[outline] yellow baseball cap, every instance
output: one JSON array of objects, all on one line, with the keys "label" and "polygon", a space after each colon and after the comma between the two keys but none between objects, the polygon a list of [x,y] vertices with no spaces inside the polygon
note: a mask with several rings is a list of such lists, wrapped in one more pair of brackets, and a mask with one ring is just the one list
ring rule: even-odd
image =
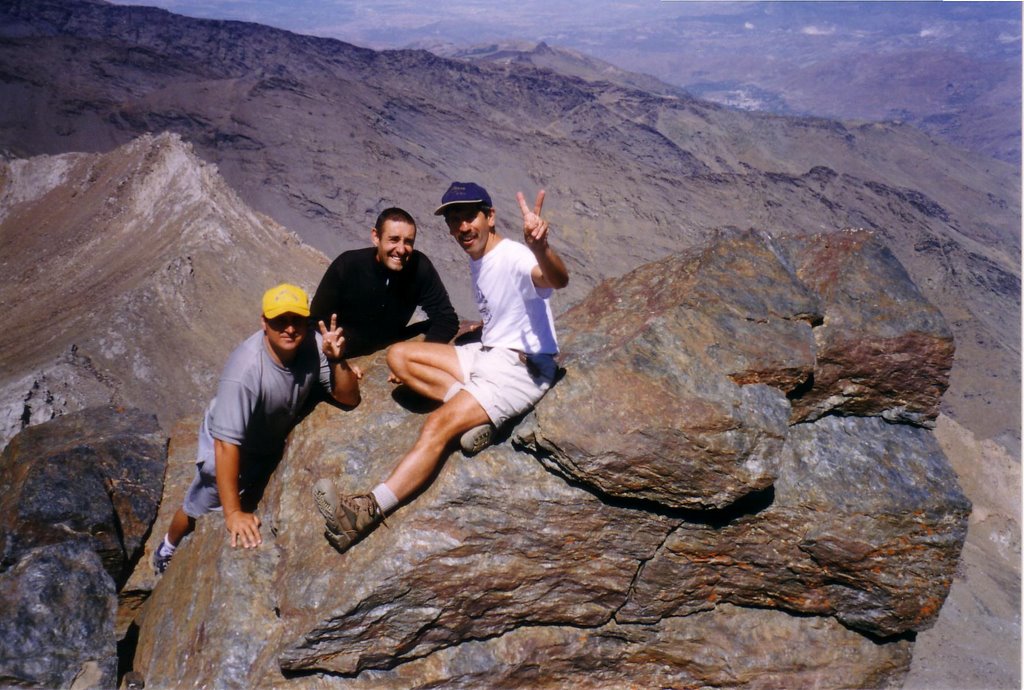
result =
[{"label": "yellow baseball cap", "polygon": [[308,317],[310,313],[308,296],[304,290],[294,285],[283,283],[270,289],[264,294],[262,302],[263,317],[271,319],[285,313],[293,313],[301,316]]}]

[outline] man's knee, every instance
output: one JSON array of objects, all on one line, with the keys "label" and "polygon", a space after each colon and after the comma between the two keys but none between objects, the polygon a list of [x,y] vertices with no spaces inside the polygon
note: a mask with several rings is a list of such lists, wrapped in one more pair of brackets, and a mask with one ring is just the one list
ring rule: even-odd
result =
[{"label": "man's knee", "polygon": [[457,415],[453,414],[451,410],[446,410],[443,405],[427,415],[421,430],[420,435],[422,439],[440,443],[446,443],[458,433],[459,420]]},{"label": "man's knee", "polygon": [[458,392],[451,399],[428,415],[420,435],[427,435],[448,440],[475,426],[489,421],[487,414],[477,401],[468,393],[463,390]]},{"label": "man's knee", "polygon": [[396,373],[404,369],[408,360],[411,343],[405,342],[399,342],[390,346],[386,353],[386,361],[390,369]]}]

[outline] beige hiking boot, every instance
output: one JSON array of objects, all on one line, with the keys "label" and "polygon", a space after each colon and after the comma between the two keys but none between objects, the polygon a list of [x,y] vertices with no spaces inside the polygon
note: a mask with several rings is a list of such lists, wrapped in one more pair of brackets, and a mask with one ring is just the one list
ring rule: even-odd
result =
[{"label": "beige hiking boot", "polygon": [[460,441],[460,445],[464,453],[468,455],[472,455],[478,453],[492,443],[495,431],[494,427],[489,423],[474,427],[462,434]]},{"label": "beige hiking boot", "polygon": [[383,512],[372,494],[367,494],[350,496],[338,494],[334,483],[327,479],[319,479],[314,486],[313,494],[318,509],[326,523],[325,538],[340,552],[344,552],[384,520]]}]

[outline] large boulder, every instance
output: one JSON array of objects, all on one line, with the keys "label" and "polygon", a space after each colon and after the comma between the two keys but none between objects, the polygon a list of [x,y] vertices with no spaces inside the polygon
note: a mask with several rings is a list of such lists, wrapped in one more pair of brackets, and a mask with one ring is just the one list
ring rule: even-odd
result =
[{"label": "large boulder", "polygon": [[26,552],[13,566],[0,572],[0,648],[0,683],[3,687],[92,688],[103,690],[116,686],[118,660],[115,636],[116,590],[98,555],[84,540],[69,540],[44,545]]},{"label": "large boulder", "polygon": [[534,440],[552,469],[614,497],[648,499],[670,507],[722,508],[751,492],[770,486],[778,475],[777,463],[788,424],[832,414],[879,415],[893,421],[927,424],[935,419],[953,360],[953,338],[937,310],[924,300],[895,258],[870,232],[847,232],[781,241],[750,231],[639,268],[619,279],[607,281],[560,320],[567,374],[537,413],[540,431]]},{"label": "large boulder", "polygon": [[0,457],[0,552],[4,565],[19,561],[25,553],[39,547],[71,540],[84,540],[101,558],[108,573],[118,586],[124,583],[133,568],[161,500],[166,459],[166,438],[160,430],[154,415],[138,410],[104,406],[85,409],[24,430],[10,442]]},{"label": "large boulder", "polygon": [[892,253],[869,232],[847,231],[839,233],[787,239],[781,243],[792,258],[797,277],[820,297],[824,312],[823,322],[815,329],[816,355],[813,377],[793,400],[794,420],[812,420],[831,413],[866,416],[875,415],[891,420],[933,427],[939,411],[939,401],[948,386],[954,351],[953,335],[938,309],[926,301]]},{"label": "large boulder", "polygon": [[5,614],[0,625],[0,678],[9,684],[61,688],[114,687],[118,664],[115,625],[118,589],[136,564],[160,502],[166,459],[166,441],[153,414],[107,406],[82,410],[20,432],[5,449],[0,459],[0,605]]},{"label": "large boulder", "polygon": [[386,477],[396,461],[412,444],[432,404],[389,384],[383,355],[364,358],[363,404],[351,411],[320,404],[295,430],[261,501],[264,544],[254,551],[229,548],[220,516],[203,519],[154,590],[141,619],[135,669],[154,684],[313,688],[324,677],[339,687],[469,687],[477,684],[550,686],[686,685],[879,687],[898,683],[908,669],[913,633],[931,625],[948,591],[971,509],[929,430],[899,415],[881,415],[912,394],[897,391],[871,409],[878,416],[799,419],[792,412],[816,370],[816,330],[826,322],[827,301],[800,279],[788,254],[773,239],[750,233],[721,239],[703,250],[645,267],[603,288],[563,319],[566,374],[535,410],[475,458],[452,453],[424,491],[343,556],[328,545],[309,491],[318,477],[332,477],[345,492],[364,493]]},{"label": "large boulder", "polygon": [[966,533],[970,505],[959,488],[955,474],[930,433],[916,427],[891,425],[877,418],[845,418],[829,416],[815,423],[794,425],[781,454],[779,477],[763,510],[724,521],[711,529],[698,522],[683,523],[638,574],[629,601],[619,613],[619,621],[647,621],[709,609],[723,601],[750,606],[768,606],[802,613],[833,615],[849,627],[883,637],[925,629],[933,624],[949,589]]}]

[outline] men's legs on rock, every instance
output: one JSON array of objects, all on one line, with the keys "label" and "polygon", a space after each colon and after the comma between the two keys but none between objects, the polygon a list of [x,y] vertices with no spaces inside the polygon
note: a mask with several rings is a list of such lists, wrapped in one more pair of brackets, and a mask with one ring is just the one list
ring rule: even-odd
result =
[{"label": "men's legs on rock", "polygon": [[387,350],[387,362],[393,374],[412,390],[430,399],[443,401],[453,385],[464,382],[464,376],[454,346],[436,343],[414,342],[401,342],[393,345]]},{"label": "men's legs on rock", "polygon": [[459,391],[448,401],[428,416],[413,447],[399,462],[385,483],[400,501],[404,501],[423,486],[436,470],[445,449],[450,441],[469,429],[489,421],[487,414],[473,396],[465,391]]},{"label": "men's legs on rock", "polygon": [[343,552],[382,522],[387,512],[396,505],[408,499],[425,485],[433,475],[450,441],[469,429],[489,421],[487,414],[472,395],[464,391],[460,391],[428,416],[412,449],[403,456],[386,481],[364,495],[340,495],[330,480],[320,479],[314,487],[313,493],[318,508],[327,523],[327,539],[338,550]]}]

